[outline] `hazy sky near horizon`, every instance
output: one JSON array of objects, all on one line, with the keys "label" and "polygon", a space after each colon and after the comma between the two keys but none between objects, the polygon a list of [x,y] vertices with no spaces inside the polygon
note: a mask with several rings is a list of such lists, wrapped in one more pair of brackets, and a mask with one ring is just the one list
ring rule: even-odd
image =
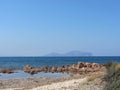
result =
[{"label": "hazy sky near horizon", "polygon": [[120,56],[120,0],[0,0],[0,56],[37,56],[46,54],[50,52],[57,52],[64,53],[72,50],[76,50],[88,52],[92,52],[93,54],[97,56],[101,55],[108,56]]}]

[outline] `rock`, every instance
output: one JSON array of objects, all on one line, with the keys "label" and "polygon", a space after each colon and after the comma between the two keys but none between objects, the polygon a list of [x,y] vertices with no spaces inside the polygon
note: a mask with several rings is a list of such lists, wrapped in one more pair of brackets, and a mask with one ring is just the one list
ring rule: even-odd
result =
[{"label": "rock", "polygon": [[0,73],[8,73],[9,74],[15,72],[11,69],[0,69]]},{"label": "rock", "polygon": [[38,73],[34,70],[30,70],[29,73],[32,75]]},{"label": "rock", "polygon": [[76,69],[71,69],[70,72],[74,74],[75,74],[79,71]]},{"label": "rock", "polygon": [[41,72],[44,71],[40,68],[34,68],[33,70],[36,72]]},{"label": "rock", "polygon": [[62,67],[58,67],[57,70],[57,72],[63,72]]},{"label": "rock", "polygon": [[24,72],[31,72],[29,71],[33,68],[29,65],[26,65],[23,69]]},{"label": "rock", "polygon": [[48,70],[48,72],[51,72],[52,67],[49,67]]},{"label": "rock", "polygon": [[63,68],[65,68],[64,64],[62,67]]},{"label": "rock", "polygon": [[69,69],[69,65],[66,65],[65,67],[65,71],[67,71],[68,73]]},{"label": "rock", "polygon": [[94,63],[92,63],[92,67],[98,67],[99,65],[100,64]]},{"label": "rock", "polygon": [[51,73],[57,72],[57,67],[52,67],[50,71],[53,72]]},{"label": "rock", "polygon": [[77,68],[81,68],[85,66],[83,62],[78,62],[77,67]]},{"label": "rock", "polygon": [[31,74],[35,74],[39,72],[42,72],[42,69],[40,68],[34,68],[32,69],[31,69],[29,73]]},{"label": "rock", "polygon": [[71,64],[68,68],[68,72],[69,71],[72,69],[72,65]]},{"label": "rock", "polygon": [[82,67],[81,70],[82,71],[84,72],[86,70],[85,67]]},{"label": "rock", "polygon": [[48,71],[48,67],[47,66],[43,66],[45,67],[42,67],[42,71],[47,72]]},{"label": "rock", "polygon": [[91,68],[92,66],[92,64],[90,63],[88,63],[86,64],[88,68]]},{"label": "rock", "polygon": [[73,69],[77,68],[76,67],[76,65],[74,64],[70,67]]},{"label": "rock", "polygon": [[76,66],[77,71],[78,70],[82,67],[78,64]]},{"label": "rock", "polygon": [[31,66],[27,65],[23,68],[24,71],[29,73],[32,74],[33,74],[44,71],[45,72],[49,71],[50,72],[54,73],[55,72],[63,72],[77,74],[86,74],[100,70],[102,70],[100,69],[104,66],[103,65],[95,63],[91,63],[85,62],[87,63],[82,62],[78,62],[77,64],[68,65],[64,66],[64,65],[60,67],[56,67],[54,66],[49,68],[46,66],[45,66],[41,68],[32,68]]}]

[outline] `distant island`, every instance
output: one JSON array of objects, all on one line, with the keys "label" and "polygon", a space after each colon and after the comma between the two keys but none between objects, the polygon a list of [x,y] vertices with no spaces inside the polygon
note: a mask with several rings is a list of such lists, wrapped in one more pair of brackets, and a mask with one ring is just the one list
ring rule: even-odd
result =
[{"label": "distant island", "polygon": [[46,55],[44,56],[52,56],[50,57],[55,56],[92,56],[92,53],[88,52],[75,51],[71,51],[69,52],[61,54],[63,53],[61,53],[53,52]]}]

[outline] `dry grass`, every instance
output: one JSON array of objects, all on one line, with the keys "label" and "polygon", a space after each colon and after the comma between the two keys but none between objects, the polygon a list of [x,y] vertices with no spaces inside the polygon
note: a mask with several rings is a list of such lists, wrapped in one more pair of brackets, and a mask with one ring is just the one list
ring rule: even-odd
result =
[{"label": "dry grass", "polygon": [[95,80],[97,78],[99,78],[107,74],[104,72],[97,72],[99,73],[92,74],[86,78],[88,79],[86,80],[90,81]]},{"label": "dry grass", "polygon": [[109,62],[106,67],[107,69],[107,73],[105,77],[106,82],[107,82],[106,86],[104,90],[120,90],[120,64],[113,62]]},{"label": "dry grass", "polygon": [[114,67],[117,69],[120,69],[120,64],[118,64]]}]

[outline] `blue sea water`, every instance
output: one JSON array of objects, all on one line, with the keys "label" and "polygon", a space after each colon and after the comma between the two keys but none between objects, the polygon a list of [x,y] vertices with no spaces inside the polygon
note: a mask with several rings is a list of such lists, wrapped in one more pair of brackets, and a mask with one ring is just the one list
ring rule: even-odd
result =
[{"label": "blue sea water", "polygon": [[115,56],[113,57],[0,57],[0,68],[11,68],[19,70],[21,69],[26,65],[30,65],[34,67],[50,66],[59,66],[63,65],[74,64],[78,62],[78,61],[87,62],[92,62],[99,63],[103,64],[109,62],[107,61],[111,61],[120,62],[120,57]]}]

